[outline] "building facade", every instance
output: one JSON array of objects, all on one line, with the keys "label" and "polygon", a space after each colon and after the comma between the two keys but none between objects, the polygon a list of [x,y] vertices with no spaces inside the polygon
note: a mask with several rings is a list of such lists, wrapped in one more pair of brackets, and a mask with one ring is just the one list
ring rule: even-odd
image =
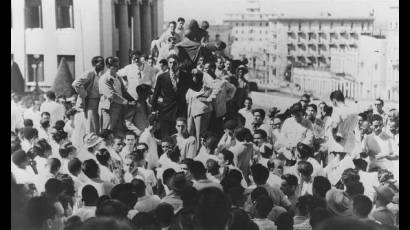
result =
[{"label": "building facade", "polygon": [[282,16],[270,19],[270,27],[272,32],[273,46],[270,50],[272,56],[270,65],[273,70],[271,78],[283,78],[286,70],[290,65],[293,67],[312,67],[318,69],[329,68],[331,60],[330,49],[336,49],[346,51],[358,48],[358,43],[359,35],[363,33],[371,33],[373,29],[373,23],[374,19],[371,17],[358,17],[352,18],[327,15],[322,15],[317,17],[300,17]]},{"label": "building facade", "polygon": [[74,78],[79,77],[83,72],[91,67],[91,58],[98,55],[106,57],[111,56],[119,56],[122,67],[128,63],[130,50],[140,50],[148,54],[152,38],[162,32],[163,10],[163,0],[89,0],[85,1],[79,0],[12,0],[11,5],[11,56],[20,67],[29,88],[34,86],[37,77],[40,87],[48,88],[52,85],[55,77],[60,60],[64,57]]},{"label": "building facade", "polygon": [[208,33],[210,42],[214,42],[221,41],[225,42],[227,47],[225,48],[224,53],[225,55],[230,56],[231,56],[231,47],[234,41],[232,36],[231,35],[232,28],[230,25],[226,25],[222,24],[223,25],[210,25],[210,26],[207,31]]}]

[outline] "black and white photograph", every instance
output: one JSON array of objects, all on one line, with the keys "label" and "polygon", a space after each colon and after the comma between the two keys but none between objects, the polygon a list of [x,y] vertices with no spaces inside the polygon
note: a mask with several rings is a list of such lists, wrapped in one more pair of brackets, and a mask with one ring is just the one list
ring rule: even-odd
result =
[{"label": "black and white photograph", "polygon": [[11,0],[11,230],[399,230],[399,0]]}]

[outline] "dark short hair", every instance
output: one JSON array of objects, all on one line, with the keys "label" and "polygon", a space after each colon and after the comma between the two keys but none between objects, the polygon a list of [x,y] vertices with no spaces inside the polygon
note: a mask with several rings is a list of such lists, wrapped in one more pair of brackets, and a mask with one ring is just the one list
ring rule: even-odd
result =
[{"label": "dark short hair", "polygon": [[261,135],[262,139],[266,139],[267,137],[267,135],[266,131],[265,131],[261,129],[257,129],[254,131],[254,135],[257,134]]},{"label": "dark short hair", "polygon": [[296,148],[300,154],[300,155],[302,159],[306,159],[310,157],[314,157],[313,156],[314,151],[313,148],[301,142],[299,142],[296,147]]},{"label": "dark short hair", "polygon": [[252,104],[253,101],[251,97],[247,97],[246,96],[245,101],[247,100],[251,102]]},{"label": "dark short hair", "polygon": [[140,179],[135,178],[131,181],[131,185],[132,183],[136,192],[137,196],[139,196],[139,197],[144,195],[145,193],[146,186],[144,181]]},{"label": "dark short hair", "polygon": [[332,217],[333,216],[331,212],[325,208],[319,207],[315,209],[314,209],[310,215],[310,219],[309,222],[313,229],[314,228],[319,224]]},{"label": "dark short hair", "polygon": [[367,217],[370,213],[372,209],[373,205],[372,202],[367,196],[363,195],[358,195],[353,198],[353,208],[357,214],[358,214],[362,217]]},{"label": "dark short hair", "polygon": [[193,207],[196,203],[198,195],[198,190],[190,185],[183,190],[181,194],[181,198],[183,202],[183,207]]},{"label": "dark short hair", "polygon": [[305,194],[307,195],[300,196],[297,201],[296,204],[296,208],[298,208],[302,215],[307,215],[309,211],[309,206],[313,198],[313,196],[309,194]]},{"label": "dark short hair", "polygon": [[55,158],[48,158],[47,163],[50,167],[50,170],[53,172],[57,172],[61,167],[61,161],[59,159]]},{"label": "dark short hair", "polygon": [[75,159],[70,160],[68,164],[68,169],[71,174],[75,175],[77,173],[75,172],[81,171],[82,166],[82,162],[77,158],[73,158]]},{"label": "dark short hair", "polygon": [[24,119],[24,123],[23,121],[24,127],[33,127],[34,123],[33,125],[33,120],[31,119]]},{"label": "dark short hair", "polygon": [[49,112],[44,111],[44,112],[41,113],[41,117],[43,117],[43,115],[49,116],[50,117],[51,116]]},{"label": "dark short hair", "polygon": [[330,100],[332,101],[334,98],[337,102],[338,101],[344,102],[345,100],[345,98],[342,92],[343,91],[337,90],[333,91],[330,95]]},{"label": "dark short hair", "polygon": [[134,56],[138,56],[135,58],[139,58],[138,59],[142,57],[144,55],[139,51],[133,51],[132,53],[131,51],[130,58],[131,60]]},{"label": "dark short hair", "polygon": [[300,103],[297,103],[293,104],[290,108],[290,114],[292,115],[296,115],[300,113],[303,113],[303,109]]},{"label": "dark short hair", "polygon": [[353,162],[356,168],[362,170],[362,171],[366,171],[367,169],[367,167],[368,163],[364,160],[360,158],[356,159],[353,159]]},{"label": "dark short hair", "polygon": [[307,176],[308,177],[312,175],[313,171],[313,167],[311,163],[306,161],[299,161],[298,164],[297,168],[298,172],[302,174],[303,176]]},{"label": "dark short hair", "polygon": [[256,203],[255,208],[257,212],[260,216],[262,218],[266,218],[273,207],[273,202],[271,198],[269,198],[269,196],[264,195],[262,196],[261,196],[256,199]]},{"label": "dark short hair", "polygon": [[194,161],[191,163],[191,167],[190,165],[189,170],[191,174],[194,178],[195,179],[197,179],[202,176],[206,175],[206,169],[202,162],[198,161]]},{"label": "dark short hair", "polygon": [[168,63],[167,59],[161,59],[158,63],[162,65],[166,65],[167,67]]},{"label": "dark short hair", "polygon": [[99,132],[98,136],[104,139],[108,139],[109,136],[113,134],[114,134],[112,130],[108,129],[103,129]]},{"label": "dark short hair", "polygon": [[130,209],[132,209],[137,201],[138,199],[137,195],[135,192],[135,188],[134,184],[130,183],[126,183],[122,184],[118,184],[111,190],[110,194],[112,199],[116,199],[120,201],[124,204]]},{"label": "dark short hair", "polygon": [[252,110],[252,113],[253,115],[258,112],[258,114],[259,112],[262,118],[263,119],[264,119],[266,114],[264,110],[259,108]]},{"label": "dark short hair", "polygon": [[279,214],[275,223],[276,223],[277,227],[278,230],[287,229],[293,229],[294,221],[293,217],[292,216],[289,212],[286,212]]},{"label": "dark short hair", "polygon": [[167,24],[169,25],[173,24],[176,28],[176,22],[175,21],[171,21]]},{"label": "dark short hair", "polygon": [[317,111],[317,106],[316,105],[311,103],[312,104],[309,104],[305,107],[311,107],[316,113]]},{"label": "dark short hair", "polygon": [[234,120],[229,120],[225,121],[223,128],[225,129],[234,130],[235,130],[235,129],[237,126],[237,122]]},{"label": "dark short hair", "polygon": [[77,112],[77,110],[73,108],[71,109],[70,109],[65,112],[65,116],[68,118],[72,117],[70,116],[75,116],[75,115]]},{"label": "dark short hair", "polygon": [[205,64],[205,65],[208,64],[209,66],[209,68],[214,69],[216,69],[216,66],[215,62],[211,61],[207,61]]},{"label": "dark short hair", "polygon": [[113,217],[121,219],[125,219],[127,216],[129,209],[127,206],[120,201],[115,199],[109,199],[104,201],[97,205],[96,209],[95,214],[98,217],[102,216],[109,217]]},{"label": "dark short hair", "polygon": [[261,156],[266,159],[270,159],[272,157],[273,153],[273,148],[268,147],[270,146],[264,145],[263,148],[263,152],[261,152]]},{"label": "dark short hair", "polygon": [[185,19],[183,17],[179,17],[177,20],[177,22],[180,22],[181,21],[185,22]]},{"label": "dark short hair", "polygon": [[384,101],[380,98],[378,98],[375,100],[380,102],[382,106],[384,105]]},{"label": "dark short hair", "polygon": [[161,229],[159,225],[153,212],[148,212],[150,213],[144,212],[139,212],[133,217],[131,222],[133,223],[137,230],[138,229],[146,229],[149,225],[150,227],[154,226],[157,226],[159,230],[160,229]]},{"label": "dark short hair", "polygon": [[34,138],[38,137],[38,133],[37,129],[30,127],[25,127],[24,129],[23,127],[22,133],[24,138],[28,140],[30,140]]},{"label": "dark short hair", "polygon": [[137,138],[137,134],[134,132],[129,130],[125,132],[124,137],[131,135],[135,137],[136,138]]},{"label": "dark short hair", "polygon": [[173,206],[167,203],[160,203],[154,211],[154,215],[156,216],[159,223],[164,226],[169,226],[171,223],[174,217],[174,210]]},{"label": "dark short hair", "polygon": [[28,202],[26,208],[26,215],[29,227],[30,226],[36,228],[40,228],[44,223],[47,219],[54,219],[57,213],[57,210],[54,205],[56,201],[48,197],[42,196],[38,196],[36,197],[32,197]]},{"label": "dark short hair", "polygon": [[45,190],[46,194],[51,195],[55,197],[56,197],[64,191],[64,187],[63,183],[59,180],[55,178],[49,178],[45,184]]},{"label": "dark short hair", "polygon": [[234,135],[237,140],[241,142],[245,141],[247,138],[249,134],[249,129],[245,128],[239,128],[235,129]]},{"label": "dark short hair", "polygon": [[285,181],[286,181],[286,183],[290,186],[297,186],[298,184],[298,179],[295,175],[291,174],[286,174],[282,175],[281,179]]},{"label": "dark short hair", "polygon": [[377,114],[373,114],[375,115],[372,115],[371,121],[372,123],[376,121],[378,121],[382,123],[383,122],[383,118],[379,115]]},{"label": "dark short hair", "polygon": [[51,100],[55,100],[56,99],[56,95],[54,91],[47,91],[46,93],[46,97],[50,99]]},{"label": "dark short hair", "polygon": [[256,185],[261,185],[265,184],[267,180],[269,177],[269,170],[265,167],[262,165],[258,163],[251,166],[251,173],[253,177],[254,181]]},{"label": "dark short hair", "polygon": [[212,136],[208,136],[206,139],[204,146],[212,150],[215,150],[217,147],[218,143],[218,139],[216,137]]},{"label": "dark short hair", "polygon": [[194,211],[196,217],[198,221],[198,224],[206,229],[219,229],[226,226],[229,220],[231,204],[226,194],[217,188],[210,187],[204,189],[199,192],[198,201]]},{"label": "dark short hair", "polygon": [[88,184],[83,187],[81,192],[82,196],[82,200],[84,201],[85,205],[90,206],[91,206],[95,205],[99,198],[98,193],[95,187],[91,185]]},{"label": "dark short hair", "polygon": [[225,149],[222,149],[220,153],[223,155],[224,160],[229,162],[229,164],[233,164],[233,162],[234,156],[232,152],[224,148]]},{"label": "dark short hair", "polygon": [[18,150],[14,152],[13,152],[12,156],[12,160],[14,164],[19,165],[28,160],[27,154],[22,150]]},{"label": "dark short hair", "polygon": [[98,177],[99,166],[98,165],[93,159],[88,159],[90,160],[85,160],[82,165],[82,169],[85,175],[90,178],[94,178]]},{"label": "dark short hair", "polygon": [[172,58],[177,62],[179,63],[180,61],[178,56],[174,54],[172,54],[167,57],[167,61],[169,61],[170,58]]},{"label": "dark short hair", "polygon": [[68,137],[68,133],[62,130],[57,130],[57,132],[53,133],[52,136],[53,140],[57,143],[58,143],[63,140],[67,138]]},{"label": "dark short hair", "polygon": [[184,117],[177,117],[176,120],[176,122],[181,121],[185,124],[187,124],[187,119]]},{"label": "dark short hair", "polygon": [[166,184],[174,175],[175,177],[176,171],[174,169],[170,168],[165,170],[164,171],[162,175],[162,180],[163,184]]},{"label": "dark short hair", "polygon": [[260,186],[261,187],[256,187],[251,193],[250,195],[251,201],[255,201],[258,198],[262,196],[269,196],[269,193],[268,192],[264,187]]},{"label": "dark short hair", "polygon": [[97,154],[95,154],[98,161],[101,165],[108,166],[108,161],[110,160],[111,156],[109,152],[106,148],[101,148],[103,149],[99,149],[96,153]]},{"label": "dark short hair", "polygon": [[119,61],[118,57],[114,57],[110,56],[112,57],[107,57],[105,61],[106,66],[109,68],[115,64],[113,63],[119,63]]},{"label": "dark short hair", "polygon": [[59,155],[63,158],[67,158],[71,152],[72,153],[75,149],[76,150],[74,146],[73,146],[71,142],[68,142],[60,146],[59,151]]},{"label": "dark short hair", "polygon": [[312,188],[321,198],[325,198],[327,191],[329,191],[331,188],[331,184],[329,180],[325,177],[321,176],[316,176],[313,180]]},{"label": "dark short hair", "polygon": [[101,56],[96,56],[92,58],[91,62],[92,66],[95,66],[97,63],[98,59],[102,59],[104,62],[104,58]]}]

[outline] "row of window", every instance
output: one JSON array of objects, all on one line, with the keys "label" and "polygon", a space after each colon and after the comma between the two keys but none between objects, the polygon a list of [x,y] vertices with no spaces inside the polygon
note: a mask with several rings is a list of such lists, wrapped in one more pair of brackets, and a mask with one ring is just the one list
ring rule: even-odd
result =
[{"label": "row of window", "polygon": [[[56,20],[56,26],[59,30],[59,28],[74,28],[73,0],[55,0]],[[26,28],[43,28],[42,0],[25,0],[25,24]],[[11,27],[13,26],[12,15],[11,17]]]},{"label": "row of window", "polygon": [[[40,82],[44,82],[45,78],[44,77],[44,55],[36,55],[31,54],[27,55],[27,71],[28,69],[27,76],[27,82],[35,82],[37,77],[39,83]],[[75,56],[73,55],[57,55],[57,69],[60,64],[62,58],[65,58],[66,63],[71,74],[74,80],[75,78]]]},{"label": "row of window", "polygon": [[[301,30],[302,26],[302,22],[299,22],[298,25],[298,29]],[[365,22],[361,22],[361,29],[363,30],[365,26]],[[330,22],[330,29],[333,29],[334,25],[334,22]],[[351,22],[350,24],[350,28],[353,29],[354,27],[354,22]],[[341,21],[340,24],[341,27],[343,27],[345,26],[344,21]],[[291,30],[291,27],[292,23],[288,23],[288,29]],[[309,21],[308,28],[311,29],[312,25],[311,21],[310,23]],[[319,23],[319,30],[323,29],[322,28],[322,23]],[[368,30],[370,27],[370,23],[366,23]],[[357,26],[357,23],[356,24]]]},{"label": "row of window", "polygon": [[[262,22],[258,23],[260,24],[256,23],[246,23],[247,26],[258,26],[256,25],[263,26],[269,26],[269,22],[264,23]],[[240,26],[245,26],[245,24],[243,21],[242,23],[236,22],[235,25],[237,26],[242,25]]]},{"label": "row of window", "polygon": [[[250,28],[249,33],[252,34],[253,32],[257,32],[255,30],[251,29]],[[238,34],[239,32],[239,30],[235,30],[235,34]],[[261,34],[264,32],[261,30],[258,32]],[[243,31],[242,29],[241,34],[244,34],[244,30]],[[268,30],[267,31],[266,29],[265,34],[268,34]]]}]

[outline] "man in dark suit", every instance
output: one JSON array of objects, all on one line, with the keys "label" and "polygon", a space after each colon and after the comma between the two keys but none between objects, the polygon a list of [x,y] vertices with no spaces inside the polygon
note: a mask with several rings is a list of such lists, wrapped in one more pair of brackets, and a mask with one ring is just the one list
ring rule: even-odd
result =
[{"label": "man in dark suit", "polygon": [[187,107],[185,95],[192,82],[190,77],[179,70],[179,58],[175,55],[170,55],[167,60],[170,71],[163,73],[158,76],[153,96],[152,103],[153,111],[159,111],[159,118],[161,133],[161,138],[168,136],[176,132],[175,127],[176,117],[187,117]]}]

